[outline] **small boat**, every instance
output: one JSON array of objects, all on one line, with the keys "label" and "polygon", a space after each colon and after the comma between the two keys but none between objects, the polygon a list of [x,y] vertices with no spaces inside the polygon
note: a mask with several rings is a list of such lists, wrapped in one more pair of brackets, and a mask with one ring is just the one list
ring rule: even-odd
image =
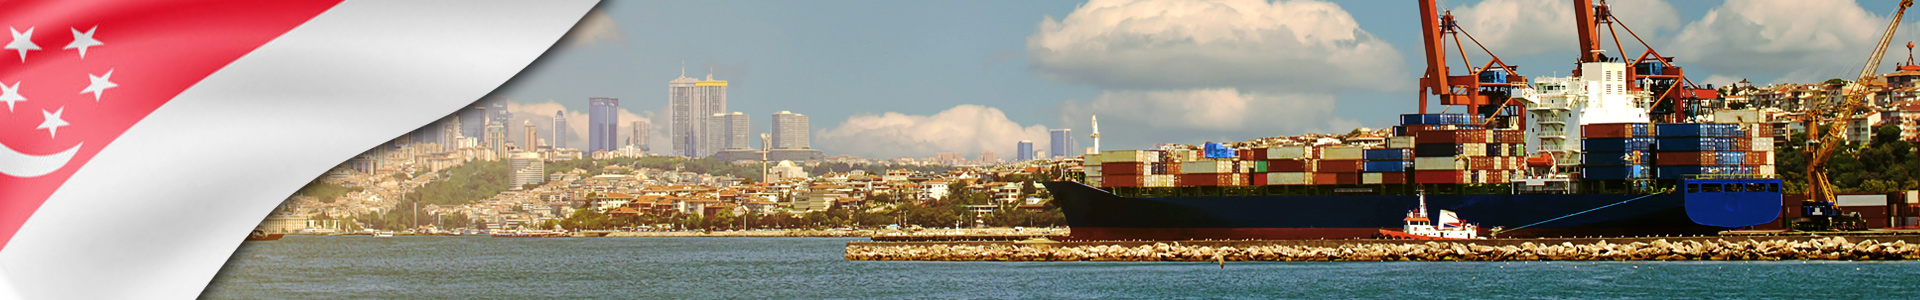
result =
[{"label": "small boat", "polygon": [[1459,218],[1455,212],[1448,210],[1440,210],[1438,225],[1434,224],[1428,217],[1424,193],[1419,198],[1418,210],[1410,211],[1405,219],[1405,224],[1402,231],[1380,229],[1379,233],[1386,238],[1397,239],[1438,240],[1460,240],[1481,239],[1478,235],[1478,225],[1466,223]]},{"label": "small boat", "polygon": [[251,232],[245,239],[245,241],[269,241],[278,240],[284,237],[285,233],[270,233],[264,230],[256,229]]},{"label": "small boat", "polygon": [[394,232],[390,231],[375,231],[372,236],[375,237],[394,237]]}]

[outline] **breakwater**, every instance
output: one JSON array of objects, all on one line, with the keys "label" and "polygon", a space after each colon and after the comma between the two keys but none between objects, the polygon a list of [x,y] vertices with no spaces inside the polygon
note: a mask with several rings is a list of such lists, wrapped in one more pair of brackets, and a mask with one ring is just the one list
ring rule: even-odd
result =
[{"label": "breakwater", "polygon": [[1920,260],[1920,236],[1884,236],[1880,237],[1809,237],[1731,238],[1713,237],[1598,239],[1517,239],[1460,241],[1346,240],[1274,241],[1108,242],[1063,242],[1041,241],[997,242],[853,242],[848,244],[845,254],[847,260],[948,261],[1334,261],[1522,261],[1693,260]]}]

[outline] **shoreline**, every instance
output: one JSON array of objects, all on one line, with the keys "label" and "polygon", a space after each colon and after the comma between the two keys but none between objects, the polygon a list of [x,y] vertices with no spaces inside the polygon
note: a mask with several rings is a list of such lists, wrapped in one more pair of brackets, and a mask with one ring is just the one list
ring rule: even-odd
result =
[{"label": "shoreline", "polygon": [[1920,260],[1920,235],[1890,236],[1820,237],[1815,236],[1631,238],[1598,239],[1520,239],[1453,241],[1407,240],[1298,240],[1276,241],[1191,241],[1169,242],[1141,241],[1068,242],[1037,240],[1013,242],[849,242],[844,257],[853,261],[1178,261],[1197,262],[1254,261],[1610,261],[1637,260]]}]

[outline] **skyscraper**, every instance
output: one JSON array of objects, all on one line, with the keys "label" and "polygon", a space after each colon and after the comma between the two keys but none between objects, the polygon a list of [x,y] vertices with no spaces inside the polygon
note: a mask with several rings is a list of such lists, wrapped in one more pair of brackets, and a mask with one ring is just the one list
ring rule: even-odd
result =
[{"label": "skyscraper", "polygon": [[1050,145],[1050,157],[1057,158],[1071,156],[1078,152],[1075,151],[1077,148],[1075,144],[1075,140],[1071,133],[1071,129],[1054,129],[1049,131],[1051,136]]},{"label": "skyscraper", "polygon": [[461,137],[472,137],[478,139],[484,139],[485,129],[487,122],[488,115],[487,106],[483,104],[477,104],[463,109],[457,112]]},{"label": "skyscraper", "polygon": [[726,88],[729,82],[714,80],[709,73],[704,81],[685,77],[683,68],[681,76],[669,82],[669,101],[670,119],[669,130],[674,152],[685,156],[698,157],[706,156],[721,149],[711,140],[714,135],[709,128],[713,124],[708,120],[713,114],[726,112]]},{"label": "skyscraper", "polygon": [[486,131],[486,143],[493,152],[492,157],[499,158],[504,158],[507,153],[506,148],[506,143],[507,137],[506,129],[503,124],[496,122],[490,122],[485,129]]},{"label": "skyscraper", "polygon": [[498,123],[504,125],[509,123],[512,118],[512,114],[503,103],[497,101],[490,104],[487,109],[487,114],[488,122]]},{"label": "skyscraper", "polygon": [[523,151],[534,151],[538,146],[538,138],[536,126],[529,120],[523,121],[524,127],[524,138],[520,148]]},{"label": "skyscraper", "polygon": [[787,111],[782,111],[773,115],[771,134],[773,142],[773,149],[804,149],[810,147],[808,116]]},{"label": "skyscraper", "polygon": [[510,182],[511,184],[510,189],[515,190],[519,190],[526,185],[541,183],[545,181],[546,177],[544,166],[544,162],[538,153],[522,152],[524,153],[515,153],[509,157]]},{"label": "skyscraper", "polygon": [[1033,142],[1029,140],[1023,140],[1018,142],[1016,148],[1016,159],[1023,162],[1033,160],[1034,156]]},{"label": "skyscraper", "polygon": [[634,129],[634,133],[631,135],[626,135],[626,144],[634,144],[634,148],[638,148],[644,152],[647,150],[647,128],[647,121],[634,121],[634,125],[633,125],[627,129]]},{"label": "skyscraper", "polygon": [[750,149],[750,132],[751,130],[750,117],[742,112],[734,112],[721,117],[724,128],[720,131],[725,132],[722,138],[724,142],[722,149]]},{"label": "skyscraper", "polygon": [[551,136],[552,140],[552,148],[558,149],[567,148],[568,132],[567,122],[564,109],[555,112]]},{"label": "skyscraper", "polygon": [[614,151],[618,149],[617,130],[619,99],[604,97],[589,98],[589,147],[585,152],[590,153],[597,151]]}]

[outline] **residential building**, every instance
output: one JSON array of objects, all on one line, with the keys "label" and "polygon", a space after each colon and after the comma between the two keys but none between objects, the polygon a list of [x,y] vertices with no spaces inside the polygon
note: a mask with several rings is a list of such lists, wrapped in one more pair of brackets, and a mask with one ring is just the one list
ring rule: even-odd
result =
[{"label": "residential building", "polygon": [[589,147],[586,152],[606,151],[611,152],[617,150],[617,132],[619,104],[619,99],[606,97],[589,98],[589,136],[588,141]]},{"label": "residential building", "polygon": [[523,123],[524,138],[523,143],[520,148],[524,151],[533,151],[539,146],[536,126],[529,120],[525,120]]},{"label": "residential building", "polygon": [[546,179],[544,165],[544,161],[537,152],[517,152],[512,154],[509,160],[509,168],[512,172],[511,189],[516,190],[521,190],[524,185],[542,183]]}]

